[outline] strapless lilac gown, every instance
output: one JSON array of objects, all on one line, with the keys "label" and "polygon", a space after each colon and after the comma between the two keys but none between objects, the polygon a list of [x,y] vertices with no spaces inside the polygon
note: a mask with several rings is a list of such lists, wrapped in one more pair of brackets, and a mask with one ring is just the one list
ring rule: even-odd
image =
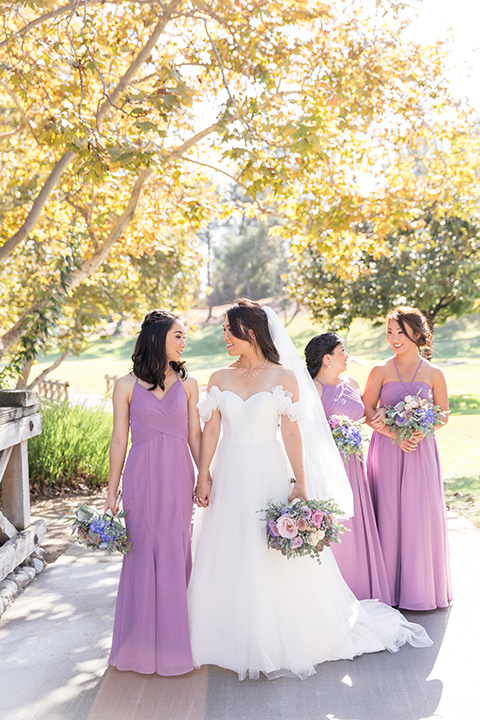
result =
[{"label": "strapless lilac gown", "polygon": [[[344,458],[346,472],[352,488],[354,499],[354,517],[341,522],[351,530],[342,535],[340,544],[332,544],[332,550],[343,577],[356,597],[360,599],[378,599],[387,604],[392,605],[392,599],[389,589],[370,491],[365,472],[363,460],[354,455],[350,455],[348,460]],[[344,415],[355,421],[364,417],[364,405],[358,392],[344,381],[337,385],[327,385],[322,383],[322,401],[327,417],[334,415]]]},{"label": "strapless lilac gown", "polygon": [[[405,453],[387,436],[374,431],[367,456],[367,475],[369,479],[390,589],[395,605],[410,610],[430,610],[440,607],[446,607],[452,599],[444,492],[437,444],[434,437],[422,439],[413,453]],[[411,382],[403,382],[397,369],[399,380],[386,383],[381,390],[379,403],[383,406],[395,404],[408,395],[420,394],[423,399],[431,397],[431,386],[415,379],[420,363]]]},{"label": "strapless lilac gown", "polygon": [[132,445],[126,463],[123,479],[123,507],[127,510],[126,523],[132,545],[123,562],[116,607],[112,648],[109,663],[119,669],[170,676],[186,673],[193,669],[190,645],[187,600],[187,586],[191,570],[190,529],[193,505],[192,498],[194,471],[187,443],[188,429],[187,396],[181,380],[176,380],[161,400],[137,382],[134,387],[130,407]]}]

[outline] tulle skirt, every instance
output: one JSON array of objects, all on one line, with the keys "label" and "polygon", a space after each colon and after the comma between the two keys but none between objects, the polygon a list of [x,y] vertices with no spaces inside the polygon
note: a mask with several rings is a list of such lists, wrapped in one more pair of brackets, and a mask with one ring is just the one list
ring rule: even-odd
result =
[{"label": "tulle skirt", "polygon": [[220,441],[213,469],[213,491],[209,508],[196,512],[193,570],[188,590],[192,653],[194,665],[214,664],[237,672],[240,679],[257,678],[261,672],[270,678],[288,674],[304,678],[314,673],[316,665],[328,660],[349,659],[360,654],[385,650],[393,652],[406,642],[419,647],[432,645],[422,626],[407,622],[399,612],[377,601],[357,601],[340,574],[330,549],[323,550],[321,564],[309,557],[286,559],[279,551],[268,549],[262,511],[269,499],[286,501],[290,488],[288,463],[282,445],[278,440],[261,442],[235,441],[225,438]]}]

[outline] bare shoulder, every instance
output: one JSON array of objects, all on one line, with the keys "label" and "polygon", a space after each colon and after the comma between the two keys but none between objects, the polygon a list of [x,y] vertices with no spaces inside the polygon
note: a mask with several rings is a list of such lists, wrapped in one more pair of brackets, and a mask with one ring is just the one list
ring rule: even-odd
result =
[{"label": "bare shoulder", "polygon": [[195,376],[188,374],[185,378],[181,378],[181,380],[184,386],[187,390],[193,390],[198,389],[198,382]]},{"label": "bare shoulder", "polygon": [[197,399],[199,391],[197,379],[192,375],[188,374],[186,378],[181,378],[181,380],[185,389],[187,396],[189,399],[193,397]]},{"label": "bare shoulder", "polygon": [[113,402],[125,400],[129,403],[135,384],[136,380],[136,376],[131,372],[121,377],[116,380],[112,394],[112,398]]},{"label": "bare shoulder", "polygon": [[122,392],[132,390],[135,384],[137,377],[131,372],[119,378],[115,382],[114,388]]},{"label": "bare shoulder", "polygon": [[388,359],[380,362],[373,366],[369,374],[369,379],[375,380],[382,380],[389,373],[390,369],[394,367],[392,358],[388,358]]},{"label": "bare shoulder", "polygon": [[211,389],[212,386],[218,386],[221,390],[224,389],[224,385],[228,382],[228,379],[231,375],[234,369],[232,364],[231,366],[224,367],[214,371],[210,377],[208,384],[208,389]]},{"label": "bare shoulder", "polygon": [[353,389],[359,392],[360,392],[360,386],[358,382],[355,377],[351,376],[345,376],[343,379],[345,383],[351,387]]},{"label": "bare shoulder", "polygon": [[442,369],[437,365],[424,358],[423,357],[422,362],[423,368],[431,379],[433,381],[437,380],[438,381],[444,380],[444,375]]},{"label": "bare shoulder", "polygon": [[298,383],[294,372],[281,366],[274,366],[271,370],[271,376],[273,385],[282,385],[284,389],[293,392],[298,392]]}]

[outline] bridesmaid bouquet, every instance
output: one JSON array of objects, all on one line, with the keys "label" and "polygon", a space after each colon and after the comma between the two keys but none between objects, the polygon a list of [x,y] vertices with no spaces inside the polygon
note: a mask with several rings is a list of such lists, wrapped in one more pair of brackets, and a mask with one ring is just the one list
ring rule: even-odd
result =
[{"label": "bridesmaid bouquet", "polygon": [[268,547],[279,551],[288,558],[292,558],[307,555],[316,559],[321,564],[320,553],[333,542],[339,542],[339,535],[347,529],[335,519],[334,515],[343,515],[339,508],[333,501],[305,500],[297,498],[291,504],[269,501],[266,509],[259,511],[265,513]]},{"label": "bridesmaid bouquet", "polygon": [[363,449],[362,445],[363,439],[361,430],[364,419],[355,421],[344,415],[332,415],[328,418],[328,422],[337,447],[345,459],[348,461],[350,455],[354,454],[361,459],[363,459]]},{"label": "bridesmaid bouquet", "polygon": [[72,525],[72,534],[77,532],[79,542],[94,551],[99,549],[103,549],[110,553],[118,551],[125,555],[130,549],[131,544],[128,540],[127,530],[120,520],[125,517],[128,511],[120,512],[116,517],[109,514],[103,514],[95,508],[79,502],[72,512],[62,516],[66,522],[70,521]]},{"label": "bridesmaid bouquet", "polygon": [[443,419],[446,413],[440,410],[440,406],[433,404],[430,399],[425,399],[417,395],[407,395],[404,400],[399,402],[394,405],[389,405],[385,407],[385,414],[382,419],[385,425],[389,426],[389,433],[396,431],[396,435],[395,440],[401,442],[405,439],[411,438],[415,432],[420,432],[424,437],[433,435],[435,427],[443,424]]}]

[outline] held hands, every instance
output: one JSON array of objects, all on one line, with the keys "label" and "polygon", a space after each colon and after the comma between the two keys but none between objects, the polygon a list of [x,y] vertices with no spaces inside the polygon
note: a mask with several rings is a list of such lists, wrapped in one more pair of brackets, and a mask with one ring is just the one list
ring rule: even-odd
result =
[{"label": "held hands", "polygon": [[424,436],[421,432],[415,431],[412,437],[408,439],[404,439],[403,441],[399,441],[399,445],[402,451],[408,453],[414,452],[417,448],[418,444]]},{"label": "held hands", "polygon": [[199,476],[197,479],[197,483],[194,490],[193,495],[193,499],[197,507],[207,507],[209,504],[211,489],[212,484],[210,475],[207,480],[201,480]]}]

